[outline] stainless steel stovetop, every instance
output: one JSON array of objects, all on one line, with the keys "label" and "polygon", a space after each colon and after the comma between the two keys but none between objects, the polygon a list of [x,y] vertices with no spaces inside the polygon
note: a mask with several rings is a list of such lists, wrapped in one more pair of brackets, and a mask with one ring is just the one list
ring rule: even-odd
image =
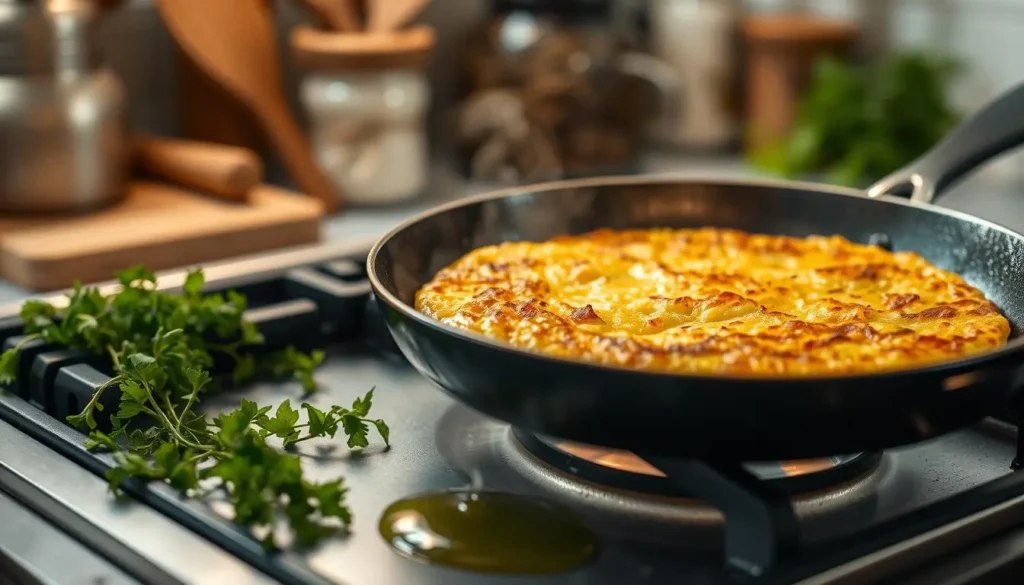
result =
[{"label": "stainless steel stovetop", "polygon": [[[256,301],[252,316],[278,342],[314,341],[320,335],[338,341],[318,375],[325,389],[311,400],[316,404],[345,403],[376,386],[374,413],[390,422],[393,448],[351,455],[339,441],[310,442],[301,448],[313,479],[345,476],[355,520],[352,533],[310,552],[264,556],[258,545],[207,506],[183,501],[159,484],[132,489],[133,503],[119,504],[108,497],[102,475],[107,459],[84,452],[79,434],[58,421],[61,399],[96,382],[96,371],[51,348],[37,348],[26,367],[37,367],[31,383],[0,396],[0,536],[0,574],[17,574],[20,582],[88,583],[297,583],[483,585],[536,583],[573,585],[775,583],[839,584],[896,583],[922,584],[1008,582],[1010,572],[1024,576],[1024,476],[1010,470],[1017,446],[1014,426],[992,420],[931,442],[879,454],[857,454],[817,463],[761,465],[750,469],[766,477],[824,477],[816,466],[847,471],[798,489],[791,499],[799,521],[801,546],[757,578],[724,571],[722,513],[681,494],[626,455],[524,435],[455,403],[391,353],[387,335],[368,301],[369,290],[360,273],[365,244],[341,244],[210,267],[207,277],[213,287],[240,287]],[[396,555],[376,532],[380,513],[393,501],[422,492],[469,486],[540,495],[579,510],[602,535],[601,553],[594,563],[572,573],[534,578],[481,574],[421,564]],[[297,387],[263,383],[207,399],[210,411],[232,407],[242,395],[266,405],[299,396]],[[10,525],[45,525],[30,542],[11,537]],[[0,313],[0,339],[17,334],[17,323]],[[180,274],[162,279],[167,288],[180,284]],[[45,410],[47,393],[56,393],[48,414]],[[730,512],[730,528],[745,520]]]}]

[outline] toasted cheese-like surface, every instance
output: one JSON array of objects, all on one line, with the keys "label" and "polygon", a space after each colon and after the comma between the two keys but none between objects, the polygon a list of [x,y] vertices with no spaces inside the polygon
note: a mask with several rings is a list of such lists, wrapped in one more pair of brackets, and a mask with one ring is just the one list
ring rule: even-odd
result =
[{"label": "toasted cheese-like surface", "polygon": [[416,295],[415,306],[419,311],[455,327],[473,331],[523,349],[612,365],[681,373],[713,373],[785,376],[890,371],[952,360],[1005,345],[1011,325],[992,302],[956,274],[939,269],[913,252],[890,252],[880,247],[855,244],[839,236],[798,238],[749,234],[732,230],[705,228],[699,229],[603,230],[541,242],[518,242],[478,248],[436,274]]}]

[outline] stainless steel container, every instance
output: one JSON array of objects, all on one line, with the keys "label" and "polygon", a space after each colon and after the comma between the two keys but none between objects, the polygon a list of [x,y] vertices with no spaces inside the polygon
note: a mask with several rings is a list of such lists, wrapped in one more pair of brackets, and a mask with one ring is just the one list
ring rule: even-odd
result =
[{"label": "stainless steel container", "polygon": [[94,32],[99,13],[94,3],[86,0],[0,0],[0,212],[54,212],[83,211],[116,202],[125,195],[129,155],[125,93],[117,77],[100,63]]},{"label": "stainless steel container", "polygon": [[156,0],[120,0],[116,8],[105,14],[100,25],[99,42],[104,65],[113,70],[124,85],[129,105],[129,120],[132,131],[164,136],[180,136],[179,93],[178,89],[175,44],[156,8]]}]

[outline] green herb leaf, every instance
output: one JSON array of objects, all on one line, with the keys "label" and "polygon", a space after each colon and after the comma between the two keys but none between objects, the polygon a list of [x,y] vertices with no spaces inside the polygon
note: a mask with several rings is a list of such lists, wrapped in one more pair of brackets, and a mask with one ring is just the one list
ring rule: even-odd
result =
[{"label": "green herb leaf", "polygon": [[9,384],[16,380],[17,372],[17,358],[19,351],[16,347],[3,352],[0,356],[0,383],[5,384]]},{"label": "green herb leaf", "polygon": [[367,416],[370,410],[372,403],[374,388],[371,388],[363,397],[354,399],[351,409],[351,413],[359,417],[363,417]]},{"label": "green herb leaf", "polygon": [[334,437],[338,429],[337,419],[329,414],[307,403],[304,403],[300,406],[307,412],[308,431],[310,435],[317,437],[329,436]]},{"label": "green herb leaf", "polygon": [[197,270],[188,272],[183,287],[183,291],[185,295],[192,297],[196,297],[201,294],[205,281],[203,271]]},{"label": "green herb leaf", "polygon": [[351,448],[361,448],[369,445],[368,436],[369,427],[363,420],[353,413],[346,413],[341,418],[344,431],[348,437],[347,446]]},{"label": "green herb leaf", "polygon": [[95,431],[90,432],[84,444],[87,450],[92,451],[107,450],[111,451],[118,450],[119,446],[115,440],[109,436],[99,431],[93,430]]},{"label": "green herb leaf", "polygon": [[385,443],[386,446],[390,447],[390,431],[388,426],[383,419],[376,419],[371,421],[376,428],[379,434]]},{"label": "green herb leaf", "polygon": [[146,283],[156,284],[156,274],[142,266],[135,266],[118,273],[117,278],[122,285],[126,288],[142,285]]},{"label": "green herb leaf", "polygon": [[273,419],[263,415],[259,416],[256,421],[256,425],[271,435],[278,437],[283,439],[286,446],[295,441],[299,437],[299,432],[296,426],[299,419],[299,412],[292,408],[289,400],[285,400],[278,408]]},{"label": "green herb leaf", "polygon": [[232,376],[233,382],[237,384],[244,382],[253,378],[256,373],[256,365],[255,356],[249,354],[242,357],[236,361]]},{"label": "green herb leaf", "polygon": [[325,352],[318,350],[306,355],[293,347],[289,347],[283,351],[274,353],[267,358],[265,367],[273,376],[280,376],[290,373],[301,385],[306,394],[312,394],[317,388],[317,384],[313,376],[314,370],[325,360]]},{"label": "green herb leaf", "polygon": [[95,421],[92,409],[87,409],[77,415],[70,415],[65,418],[68,424],[80,430],[91,430],[95,429],[97,425]]}]

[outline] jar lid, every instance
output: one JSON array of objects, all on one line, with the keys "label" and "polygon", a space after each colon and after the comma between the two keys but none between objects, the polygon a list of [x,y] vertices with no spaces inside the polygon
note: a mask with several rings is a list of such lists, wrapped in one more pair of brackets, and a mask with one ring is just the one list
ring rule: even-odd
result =
[{"label": "jar lid", "polygon": [[322,69],[365,70],[425,68],[431,60],[435,43],[434,29],[427,26],[420,26],[394,31],[349,33],[323,30],[305,26],[294,28],[291,38],[293,58],[299,67],[312,70]]},{"label": "jar lid", "polygon": [[799,13],[791,14],[782,14],[751,16],[744,21],[743,29],[747,37],[756,41],[785,42],[850,42],[858,35],[858,26],[855,22],[827,18]]}]

